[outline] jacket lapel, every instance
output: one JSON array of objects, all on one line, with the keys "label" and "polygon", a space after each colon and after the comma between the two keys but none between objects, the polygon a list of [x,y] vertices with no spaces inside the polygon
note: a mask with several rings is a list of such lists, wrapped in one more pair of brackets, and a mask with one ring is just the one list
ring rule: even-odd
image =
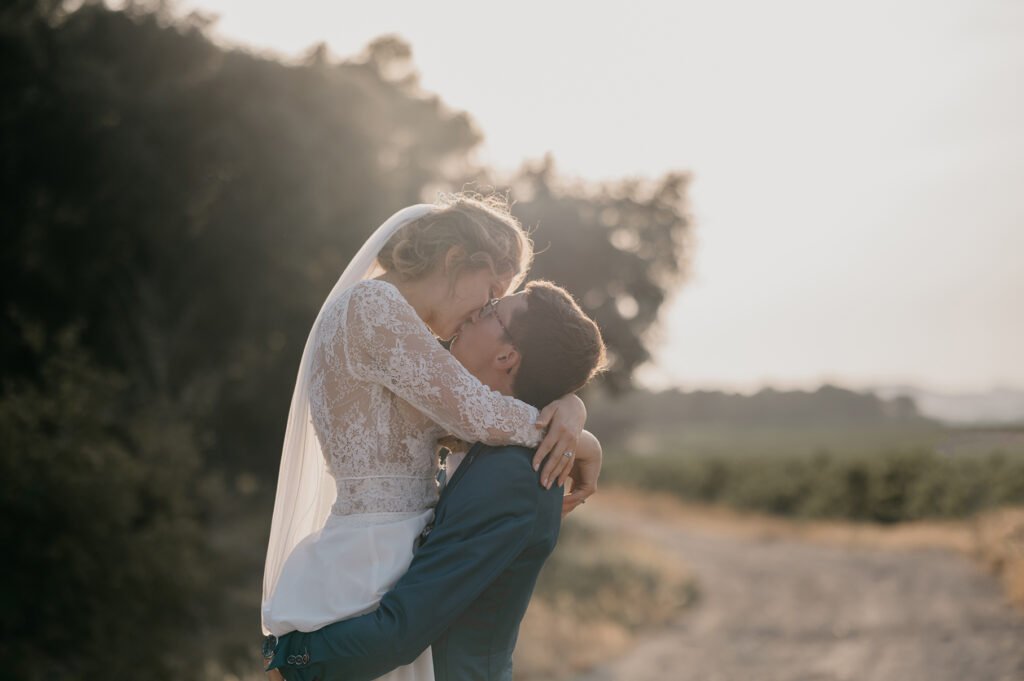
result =
[{"label": "jacket lapel", "polygon": [[443,511],[449,491],[461,480],[465,472],[474,461],[485,445],[476,442],[471,448],[459,466],[454,476],[446,483],[441,492],[435,510],[434,516],[431,520],[424,528],[416,542],[414,552],[422,544],[433,529],[439,518],[443,515]]},{"label": "jacket lapel", "polygon": [[449,492],[449,491],[456,486],[463,476],[465,472],[472,464],[485,445],[478,442],[473,445],[468,452],[455,473],[447,482],[441,492],[438,502],[439,507]]}]

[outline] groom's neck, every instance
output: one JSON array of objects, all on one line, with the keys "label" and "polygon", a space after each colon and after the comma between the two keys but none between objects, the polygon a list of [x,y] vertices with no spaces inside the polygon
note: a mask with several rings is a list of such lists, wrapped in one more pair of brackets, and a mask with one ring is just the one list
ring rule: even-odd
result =
[{"label": "groom's neck", "polygon": [[514,381],[514,377],[506,372],[495,369],[486,371],[475,373],[476,378],[489,387],[494,390],[508,396],[516,397],[513,387]]}]

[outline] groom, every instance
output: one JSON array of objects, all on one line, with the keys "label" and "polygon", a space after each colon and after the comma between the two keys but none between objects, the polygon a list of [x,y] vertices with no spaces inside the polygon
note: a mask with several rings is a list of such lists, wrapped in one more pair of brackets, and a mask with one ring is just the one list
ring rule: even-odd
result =
[{"label": "groom", "polygon": [[[483,679],[511,681],[512,651],[540,569],[557,542],[563,505],[562,488],[539,486],[530,449],[514,446],[493,447],[477,443],[463,457],[451,454],[446,467],[450,476],[436,507],[433,527],[426,530],[408,571],[382,599],[376,610],[308,633],[294,632],[263,644],[268,670],[278,669],[288,681],[355,681],[372,679],[413,661],[431,645],[436,681]],[[451,345],[451,351],[482,383],[539,407],[582,387],[604,364],[605,349],[597,326],[586,316],[565,290],[548,282],[532,282],[521,292],[489,303],[467,322]],[[598,446],[589,433],[583,433],[592,446]]]}]

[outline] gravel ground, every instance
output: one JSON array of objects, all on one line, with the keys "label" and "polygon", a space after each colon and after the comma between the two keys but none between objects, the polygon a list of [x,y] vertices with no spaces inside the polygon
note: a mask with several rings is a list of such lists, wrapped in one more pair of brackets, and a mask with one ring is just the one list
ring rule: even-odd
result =
[{"label": "gravel ground", "polygon": [[643,639],[623,657],[578,678],[582,681],[1024,681],[1024,615],[1007,605],[997,582],[964,555],[940,549],[889,549],[817,544],[790,538],[762,539],[709,532],[705,529],[661,522],[634,512],[594,508],[589,519],[606,525],[624,527],[655,540],[686,563],[697,576],[701,599],[672,627]]}]

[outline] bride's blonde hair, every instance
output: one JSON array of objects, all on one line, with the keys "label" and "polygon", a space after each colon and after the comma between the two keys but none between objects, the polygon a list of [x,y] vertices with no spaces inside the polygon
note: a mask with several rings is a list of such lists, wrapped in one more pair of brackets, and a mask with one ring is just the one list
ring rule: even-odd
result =
[{"label": "bride's blonde hair", "polygon": [[403,226],[391,237],[378,254],[378,262],[385,271],[394,273],[407,280],[416,280],[434,271],[441,266],[451,247],[459,247],[455,260],[450,262],[449,276],[452,283],[461,271],[487,268],[496,275],[512,273],[513,279],[509,291],[515,290],[525,277],[533,259],[533,243],[519,222],[511,213],[507,197],[498,194],[484,195],[464,192],[440,196],[437,203],[439,210]]}]

